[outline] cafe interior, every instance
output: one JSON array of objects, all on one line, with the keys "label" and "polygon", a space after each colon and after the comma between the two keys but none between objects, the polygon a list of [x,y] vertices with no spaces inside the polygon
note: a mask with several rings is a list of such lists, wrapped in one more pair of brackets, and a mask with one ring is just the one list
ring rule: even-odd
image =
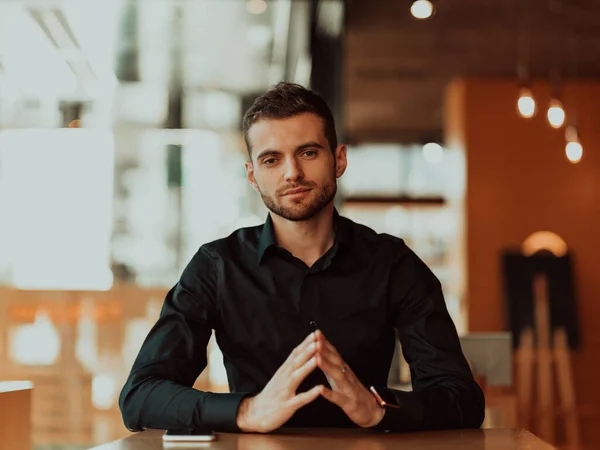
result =
[{"label": "cafe interior", "polygon": [[[597,259],[600,251],[600,3],[592,0],[5,0],[0,3],[0,450],[80,450],[135,436],[123,424],[117,398],[141,345],[159,315],[166,294],[200,246],[243,227],[263,224],[268,211],[247,181],[244,166],[247,156],[240,121],[255,98],[280,80],[298,83],[320,93],[334,112],[339,140],[348,146],[348,170],[338,181],[336,206],[340,214],[380,232],[402,238],[438,277],[465,355],[487,400],[483,430],[525,430],[548,444],[548,448],[576,450],[600,448],[600,363],[600,279]],[[193,385],[202,391],[229,391],[220,348],[213,337],[207,349],[208,365]],[[411,390],[410,372],[398,342],[387,385]]]}]

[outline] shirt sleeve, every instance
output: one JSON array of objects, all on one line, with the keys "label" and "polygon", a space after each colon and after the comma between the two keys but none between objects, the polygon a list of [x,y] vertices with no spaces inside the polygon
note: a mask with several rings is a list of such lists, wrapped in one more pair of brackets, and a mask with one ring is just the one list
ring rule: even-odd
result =
[{"label": "shirt sleeve", "polygon": [[388,408],[378,428],[393,431],[408,431],[465,428],[479,428],[484,420],[485,408],[484,395],[474,378],[462,351],[456,329],[447,310],[440,282],[425,264],[404,244],[394,266],[391,283],[390,302],[392,315],[404,356],[410,367],[413,390],[410,392],[391,390],[402,408]]},{"label": "shirt sleeve", "polygon": [[199,391],[191,387],[207,364],[206,349],[217,319],[217,261],[203,246],[192,259],[183,272],[179,281],[167,294],[158,320],[146,337],[119,397],[119,405],[125,426],[131,431],[140,431],[147,428],[162,429],[189,429],[210,428],[216,431],[240,432],[236,423],[237,411],[240,403],[247,393],[215,393]]}]

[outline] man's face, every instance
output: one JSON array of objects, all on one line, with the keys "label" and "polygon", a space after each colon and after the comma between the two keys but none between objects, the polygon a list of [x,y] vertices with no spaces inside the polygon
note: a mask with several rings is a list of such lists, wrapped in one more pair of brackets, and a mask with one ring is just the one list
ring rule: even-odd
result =
[{"label": "man's face", "polygon": [[246,163],[247,176],[250,183],[260,194],[268,209],[279,216],[292,221],[305,221],[316,215],[334,199],[337,189],[336,179],[344,173],[347,164],[346,157],[346,147],[340,144],[333,154],[325,137],[323,120],[317,115],[310,113],[305,113],[284,119],[267,119],[259,121],[252,125],[248,132],[248,136],[251,146],[251,160]]}]

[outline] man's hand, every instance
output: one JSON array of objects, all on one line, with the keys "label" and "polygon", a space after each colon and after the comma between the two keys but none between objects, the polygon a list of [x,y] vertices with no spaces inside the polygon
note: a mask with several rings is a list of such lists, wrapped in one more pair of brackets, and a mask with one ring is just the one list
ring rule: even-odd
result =
[{"label": "man's hand", "polygon": [[316,333],[311,333],[299,346],[295,348],[258,396],[246,398],[241,402],[237,416],[237,425],[243,432],[260,432],[265,433],[275,430],[287,422],[298,409],[311,402],[324,392],[325,387],[319,384],[308,391],[296,395],[296,391],[301,383],[317,366],[316,357]]},{"label": "man's hand", "polygon": [[333,403],[339,406],[353,422],[362,427],[367,428],[377,425],[383,418],[385,410],[379,406],[375,398],[360,381],[352,371],[345,363],[335,348],[325,337],[321,330],[316,331],[317,364],[325,374],[332,389],[324,389],[321,395]]}]

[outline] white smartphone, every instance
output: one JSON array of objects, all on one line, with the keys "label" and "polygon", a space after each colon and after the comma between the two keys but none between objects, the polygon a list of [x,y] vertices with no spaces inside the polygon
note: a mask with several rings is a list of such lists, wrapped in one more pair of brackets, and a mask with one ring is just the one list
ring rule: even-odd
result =
[{"label": "white smartphone", "polygon": [[212,430],[196,430],[176,429],[174,430],[170,429],[163,434],[162,438],[165,443],[183,443],[210,442],[216,440],[216,436]]}]

